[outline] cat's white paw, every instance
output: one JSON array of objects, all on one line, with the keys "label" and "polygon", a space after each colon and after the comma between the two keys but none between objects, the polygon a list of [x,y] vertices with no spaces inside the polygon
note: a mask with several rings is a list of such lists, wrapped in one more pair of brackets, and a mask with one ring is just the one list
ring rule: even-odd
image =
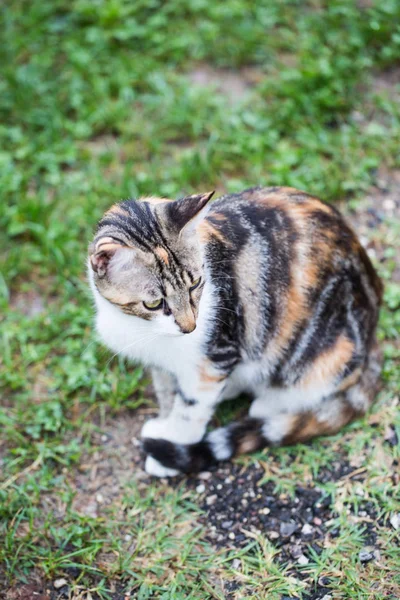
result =
[{"label": "cat's white paw", "polygon": [[149,474],[159,478],[168,477],[173,477],[179,474],[179,470],[169,468],[164,466],[158,461],[151,456],[147,456],[145,463],[145,471]]},{"label": "cat's white paw", "polygon": [[141,433],[142,438],[164,439],[173,443],[182,444],[194,444],[200,441],[204,434],[204,426],[200,425],[194,421],[180,421],[176,419],[166,418],[167,419],[155,418],[146,422],[143,427]]},{"label": "cat's white paw", "polygon": [[164,439],[169,440],[168,433],[170,433],[171,427],[167,419],[155,418],[147,421],[144,425],[141,431],[141,437],[143,438]]}]

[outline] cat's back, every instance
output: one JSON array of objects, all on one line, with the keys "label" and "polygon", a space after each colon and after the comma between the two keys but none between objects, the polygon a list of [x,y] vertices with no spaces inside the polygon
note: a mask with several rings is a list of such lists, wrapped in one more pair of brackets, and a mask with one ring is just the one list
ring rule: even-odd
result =
[{"label": "cat's back", "polygon": [[213,244],[218,244],[222,254],[225,249],[233,261],[242,255],[248,255],[247,262],[256,259],[255,255],[262,253],[268,260],[270,268],[276,267],[279,272],[277,276],[284,282],[293,279],[293,272],[302,273],[304,285],[320,288],[321,280],[329,274],[342,270],[362,272],[380,299],[382,291],[382,286],[369,258],[354,232],[336,208],[305,192],[291,187],[254,187],[235,194],[225,195],[214,202],[204,225],[204,234]]},{"label": "cat's back", "polygon": [[223,318],[228,336],[239,338],[248,356],[258,357],[267,349],[272,354],[281,356],[284,350],[288,356],[293,353],[303,332],[310,334],[311,346],[321,351],[324,347],[318,340],[329,342],[337,336],[337,331],[354,329],[354,335],[364,339],[363,346],[369,345],[376,322],[382,291],[381,282],[357,236],[335,208],[304,192],[289,187],[250,188],[240,193],[224,196],[214,202],[201,230],[207,249],[208,263],[219,294]]}]

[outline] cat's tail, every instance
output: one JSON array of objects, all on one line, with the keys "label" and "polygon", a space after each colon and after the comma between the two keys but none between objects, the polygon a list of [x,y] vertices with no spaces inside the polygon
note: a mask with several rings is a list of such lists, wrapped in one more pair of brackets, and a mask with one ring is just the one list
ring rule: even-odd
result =
[{"label": "cat's tail", "polygon": [[204,439],[195,444],[187,445],[179,444],[161,439],[144,438],[143,443],[143,450],[157,460],[165,467],[178,470],[185,473],[204,471],[208,469],[213,465],[221,461],[227,460],[237,455],[252,452],[270,444],[263,433],[264,420],[251,418],[247,418],[241,421],[234,422],[227,426],[216,429],[207,434]]},{"label": "cat's tail", "polygon": [[191,445],[183,445],[160,439],[145,438],[143,444],[145,452],[161,463],[165,467],[185,473],[204,471],[220,461],[227,460],[235,456],[255,451],[270,446],[289,445],[307,441],[317,436],[334,434],[354,419],[363,415],[372,403],[378,390],[381,358],[379,348],[375,347],[369,357],[368,365],[357,382],[349,385],[348,389],[336,393],[329,398],[321,399],[321,403],[313,410],[308,410],[294,414],[280,413],[264,418],[255,418],[257,415],[233,422],[225,427],[218,428],[208,433],[202,441]]}]

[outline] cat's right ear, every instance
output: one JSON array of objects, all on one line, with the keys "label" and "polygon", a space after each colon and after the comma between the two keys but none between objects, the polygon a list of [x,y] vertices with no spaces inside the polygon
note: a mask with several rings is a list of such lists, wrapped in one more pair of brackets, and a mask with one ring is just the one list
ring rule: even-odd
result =
[{"label": "cat's right ear", "polygon": [[107,271],[108,265],[118,250],[126,247],[123,243],[110,236],[104,236],[94,241],[89,247],[89,257],[91,266],[99,278],[104,277]]}]

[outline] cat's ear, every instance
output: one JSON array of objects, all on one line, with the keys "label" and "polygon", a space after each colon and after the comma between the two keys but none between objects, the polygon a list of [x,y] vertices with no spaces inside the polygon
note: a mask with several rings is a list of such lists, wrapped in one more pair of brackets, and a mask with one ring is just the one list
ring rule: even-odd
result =
[{"label": "cat's ear", "polygon": [[195,195],[191,195],[169,203],[165,206],[166,216],[170,224],[179,232],[189,229],[194,229],[199,221],[203,219],[207,210],[206,206],[213,195],[214,191],[203,194]]},{"label": "cat's ear", "polygon": [[104,277],[107,271],[107,268],[111,260],[115,255],[118,250],[126,247],[123,243],[110,236],[103,236],[90,245],[89,250],[90,263],[92,268],[100,278]]}]

